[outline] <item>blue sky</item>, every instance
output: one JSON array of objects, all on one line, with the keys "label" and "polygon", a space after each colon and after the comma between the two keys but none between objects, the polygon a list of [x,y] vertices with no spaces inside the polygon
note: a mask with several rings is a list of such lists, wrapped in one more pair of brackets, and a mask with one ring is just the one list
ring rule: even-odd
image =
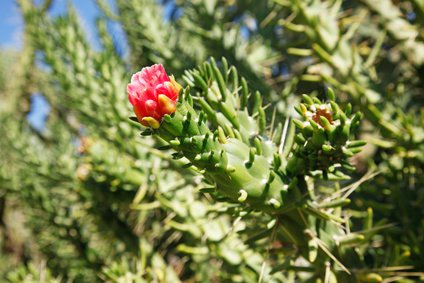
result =
[{"label": "blue sky", "polygon": [[[22,47],[22,40],[23,22],[17,2],[14,0],[0,0],[0,48],[10,48],[14,49]],[[99,15],[99,11],[95,5],[93,0],[73,0],[69,1],[75,6],[83,22],[87,26],[88,37],[95,38],[89,34],[93,32],[92,26],[96,17]],[[53,0],[53,3],[49,11],[49,15],[56,16],[66,12],[67,0]],[[37,3],[43,2],[39,0],[34,1]]]},{"label": "blue sky", "polygon": [[[23,22],[17,2],[14,0],[0,0],[0,48],[15,49],[22,49],[22,44]],[[98,8],[94,5],[94,0],[73,0],[71,2],[76,8],[89,38],[95,47],[98,44],[95,39],[93,26],[96,18],[99,14]],[[50,106],[42,94],[36,93],[31,98],[31,110],[27,117],[29,122],[36,130],[41,131],[44,129],[44,124],[50,110]],[[52,16],[60,15],[66,11],[67,4],[68,0],[54,0],[49,13]],[[35,3],[40,3],[41,1],[36,0]]]},{"label": "blue sky", "polygon": [[0,47],[8,47],[12,48],[21,47],[22,41],[21,43],[20,33],[21,35],[23,25],[21,15],[20,17],[18,7],[15,1],[11,0],[2,0],[2,3],[0,5]]}]

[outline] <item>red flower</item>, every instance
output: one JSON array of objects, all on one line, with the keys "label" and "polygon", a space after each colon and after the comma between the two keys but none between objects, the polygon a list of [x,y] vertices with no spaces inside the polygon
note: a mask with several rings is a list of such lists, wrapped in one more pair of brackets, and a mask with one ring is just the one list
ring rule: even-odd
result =
[{"label": "red flower", "polygon": [[168,77],[162,64],[155,64],[150,67],[146,67],[132,76],[131,81],[127,86],[128,98],[133,107],[138,120],[142,125],[151,127],[156,129],[160,127],[160,122],[165,114],[170,114],[174,113],[176,109],[176,105],[181,87],[174,79],[173,76]]}]

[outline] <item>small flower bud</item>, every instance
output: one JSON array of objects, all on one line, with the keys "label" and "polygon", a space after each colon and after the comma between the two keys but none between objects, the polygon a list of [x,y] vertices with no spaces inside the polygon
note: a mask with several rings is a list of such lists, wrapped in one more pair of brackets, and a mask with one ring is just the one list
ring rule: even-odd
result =
[{"label": "small flower bud", "polygon": [[174,113],[176,110],[176,103],[178,99],[179,93],[182,88],[171,75],[169,78],[161,64],[156,64],[150,67],[146,67],[132,76],[130,84],[127,85],[128,98],[133,107],[138,120],[142,125],[156,129],[159,128],[162,119],[164,115]]}]

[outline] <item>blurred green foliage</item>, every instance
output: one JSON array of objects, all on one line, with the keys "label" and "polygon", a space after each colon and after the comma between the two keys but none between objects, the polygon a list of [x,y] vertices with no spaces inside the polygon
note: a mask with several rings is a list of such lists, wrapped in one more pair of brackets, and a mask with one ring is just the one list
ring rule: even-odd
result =
[{"label": "blurred green foliage", "polygon": [[[317,0],[198,0],[192,1],[116,0],[113,9],[106,0],[95,1],[102,12],[96,23],[101,49],[93,49],[75,10],[69,5],[66,15],[51,17],[48,13],[52,0],[38,5],[32,0],[18,0],[25,24],[23,49],[19,51],[0,51],[0,281],[11,282],[384,282],[420,282],[424,275],[424,6],[421,0],[363,0],[359,1]],[[349,180],[330,181],[311,174],[304,185],[305,193],[318,203],[337,193],[352,201],[313,208],[314,216],[309,216],[307,223],[296,223],[300,215],[279,216],[247,210],[240,204],[218,198],[205,187],[200,174],[192,169],[183,168],[186,161],[172,159],[171,151],[157,150],[164,142],[150,137],[139,137],[140,125],[129,120],[133,113],[124,90],[132,73],[148,65],[159,62],[185,86],[195,68],[210,57],[224,57],[246,81],[252,97],[257,89],[264,106],[265,129],[284,132],[286,121],[299,117],[295,110],[304,92],[325,101],[327,86],[334,88],[340,108],[363,113],[364,117],[354,138],[368,142],[362,152],[351,158],[357,170]],[[52,107],[44,130],[33,129],[26,119],[34,93],[42,93]],[[111,33],[110,24],[118,24],[125,33],[129,52],[123,56]],[[170,19],[164,20],[162,4],[173,2]],[[297,242],[287,241],[287,231],[300,231]],[[310,229],[323,225],[318,237],[311,236]],[[225,78],[225,88],[234,87],[235,83]],[[221,70],[225,67],[224,60],[218,60]],[[214,76],[207,82],[212,84],[217,80]],[[342,270],[345,265],[350,271],[350,275]],[[348,248],[339,248],[341,240]]]}]

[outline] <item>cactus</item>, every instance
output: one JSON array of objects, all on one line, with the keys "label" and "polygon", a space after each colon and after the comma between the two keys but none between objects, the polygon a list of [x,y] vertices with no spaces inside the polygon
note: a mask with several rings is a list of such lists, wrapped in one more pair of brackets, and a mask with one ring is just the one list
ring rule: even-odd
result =
[{"label": "cactus", "polygon": [[[142,135],[155,134],[162,138],[175,151],[174,158],[186,157],[189,161],[185,167],[192,166],[205,176],[205,181],[216,186],[216,192],[234,201],[244,203],[252,208],[272,213],[284,210],[288,191],[295,189],[299,176],[310,174],[319,169],[327,179],[329,171],[332,176],[344,176],[338,167],[353,169],[346,159],[359,151],[365,143],[361,141],[349,141],[351,135],[358,126],[361,115],[357,113],[348,118],[350,108],[344,113],[334,101],[334,95],[330,89],[332,100],[328,104],[304,95],[305,103],[296,109],[305,121],[293,120],[294,124],[302,131],[295,137],[297,147],[285,158],[279,153],[279,144],[273,142],[266,128],[266,116],[259,92],[250,96],[244,78],[239,79],[235,67],[228,68],[225,58],[221,61],[224,68],[223,72],[218,69],[214,59],[209,63],[205,63],[198,69],[186,72],[185,79],[188,85],[196,90],[196,95],[192,96],[188,87],[183,92],[183,96],[177,107],[176,112],[171,115],[165,114],[161,123],[145,130]],[[237,83],[240,79],[243,83],[240,90]]]},{"label": "cactus", "polygon": [[[199,68],[185,72],[185,80],[188,85],[183,91],[174,114],[164,114],[159,124],[148,127],[142,132],[142,136],[151,135],[159,137],[168,144],[164,149],[172,148],[175,152],[171,155],[176,159],[185,158],[188,162],[183,167],[191,167],[204,176],[204,181],[209,187],[208,192],[218,200],[225,200],[240,204],[244,210],[256,210],[273,215],[282,223],[278,233],[280,240],[295,245],[304,256],[319,270],[330,260],[334,260],[343,271],[349,273],[348,269],[333,256],[334,249],[362,243],[365,237],[361,234],[346,234],[343,229],[338,228],[337,223],[345,223],[338,213],[329,213],[327,208],[340,207],[350,202],[346,199],[338,197],[326,202],[317,203],[307,184],[306,178],[307,174],[318,180],[341,179],[348,177],[342,173],[342,169],[353,170],[347,159],[359,151],[365,142],[350,140],[351,136],[358,127],[361,113],[352,114],[350,106],[343,112],[335,101],[335,96],[330,88],[328,104],[304,94],[304,103],[296,108],[304,121],[294,119],[293,123],[301,131],[296,135],[291,136],[295,143],[287,141],[285,146],[272,140],[272,132],[276,130],[266,126],[266,113],[259,92],[252,93],[247,87],[245,79],[239,77],[235,68],[227,64],[225,58],[221,59],[221,71],[213,57],[210,62],[205,62]],[[281,153],[285,150],[289,152],[285,156]],[[242,82],[239,88],[238,81]]]},{"label": "cactus", "polygon": [[343,112],[335,102],[333,90],[329,89],[330,99],[329,103],[323,103],[316,99],[312,99],[308,96],[304,96],[305,103],[296,108],[296,111],[303,117],[304,121],[297,120],[293,120],[295,125],[299,128],[300,133],[295,136],[297,147],[288,162],[287,171],[292,174],[309,174],[313,171],[319,170],[326,179],[341,179],[348,176],[344,175],[340,169],[344,169],[350,171],[354,169],[349,163],[348,158],[361,151],[361,147],[365,145],[365,141],[354,140],[350,140],[351,135],[355,132],[358,127],[362,115],[358,112],[351,115],[351,106]]},{"label": "cactus", "polygon": [[[420,1],[319,1],[169,1],[141,0],[94,1],[100,12],[92,33],[90,23],[80,21],[80,1],[71,2],[63,14],[49,13],[52,1],[18,0],[25,24],[22,50],[0,50],[0,236],[1,256],[0,281],[27,281],[134,282],[405,282],[420,280],[423,268],[423,162],[422,33],[420,26],[424,13]],[[125,96],[125,86],[132,71],[162,62],[184,88],[176,106],[172,87],[151,100],[149,109],[141,109],[132,121],[126,120],[131,107]],[[45,97],[51,108],[44,128],[36,128],[25,118],[35,105],[33,97]],[[137,137],[141,124],[146,126],[143,138]],[[208,56],[228,58],[205,62]]]}]

